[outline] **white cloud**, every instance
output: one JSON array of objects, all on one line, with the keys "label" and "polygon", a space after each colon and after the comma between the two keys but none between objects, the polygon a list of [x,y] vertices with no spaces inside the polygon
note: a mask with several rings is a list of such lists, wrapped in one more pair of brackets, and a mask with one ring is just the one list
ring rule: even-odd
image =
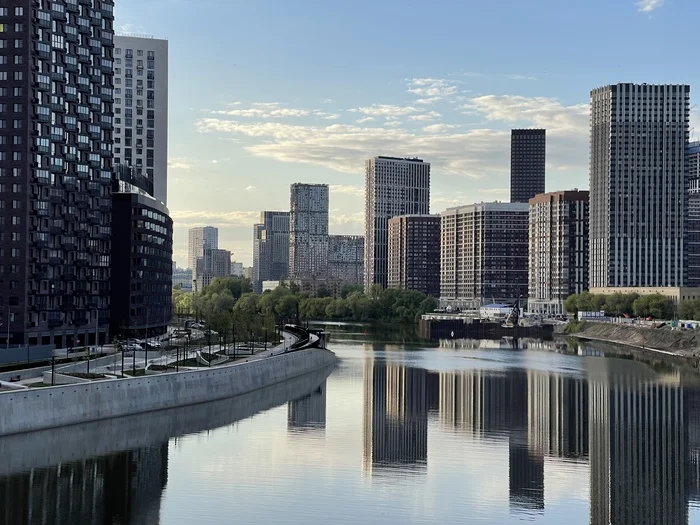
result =
[{"label": "white cloud", "polygon": [[383,104],[372,104],[374,105],[350,109],[347,111],[360,113],[369,116],[376,117],[395,118],[421,112],[417,108],[410,106],[403,106]]},{"label": "white cloud", "polygon": [[367,116],[369,117],[364,117],[359,119],[355,121],[355,123],[360,124],[368,122],[375,121],[375,117],[371,117]]},{"label": "white cloud", "polygon": [[339,119],[342,115],[335,113],[330,113],[319,110],[314,110],[314,115],[315,115],[322,119],[327,120],[335,120]]},{"label": "white cloud", "polygon": [[210,163],[214,164],[218,164],[219,161],[215,159],[210,161],[212,162]]},{"label": "white cloud", "polygon": [[387,120],[384,124],[384,126],[388,127],[397,128],[401,126],[402,124],[402,122],[397,120]]},{"label": "white cloud", "polygon": [[174,158],[168,160],[168,169],[174,169],[189,170],[193,167],[191,163],[188,159],[182,158]]},{"label": "white cloud", "polygon": [[423,131],[427,133],[443,133],[452,129],[456,128],[458,126],[451,124],[434,124],[423,127]]},{"label": "white cloud", "polygon": [[243,226],[252,225],[259,217],[259,211],[243,211],[221,212],[190,210],[171,211],[171,218],[180,226],[189,225],[199,225],[203,224],[210,225],[223,225],[227,226],[236,225]]},{"label": "white cloud", "polygon": [[309,115],[310,111],[306,109],[291,108],[283,107],[279,102],[272,102],[270,103],[252,103],[250,108],[242,109],[235,109],[212,111],[213,114],[237,117],[270,119],[292,117],[301,117]]},{"label": "white cloud", "polygon": [[458,88],[455,81],[442,79],[426,78],[414,78],[408,80],[408,92],[413,94],[419,97],[416,103],[421,104],[430,104],[450,97],[457,94]]},{"label": "white cloud", "polygon": [[339,214],[335,213],[329,214],[329,223],[332,225],[345,225],[352,224],[359,225],[364,225],[364,212],[357,212],[352,214]]},{"label": "white cloud", "polygon": [[665,0],[640,0],[636,3],[639,12],[649,13],[663,6]]},{"label": "white cloud", "polygon": [[413,115],[409,116],[409,120],[420,121],[427,121],[434,120],[441,117],[442,115],[435,111],[430,111],[430,112],[417,115]]},{"label": "white cloud", "polygon": [[247,191],[252,191],[256,190],[256,187],[252,185],[248,185],[245,189]]},{"label": "white cloud", "polygon": [[360,197],[364,197],[365,193],[364,187],[359,186],[347,185],[330,185],[329,189],[331,193],[342,193]]},{"label": "white cloud", "polygon": [[529,80],[534,81],[538,79],[534,76],[530,76],[518,74],[507,74],[506,77],[512,80]]}]

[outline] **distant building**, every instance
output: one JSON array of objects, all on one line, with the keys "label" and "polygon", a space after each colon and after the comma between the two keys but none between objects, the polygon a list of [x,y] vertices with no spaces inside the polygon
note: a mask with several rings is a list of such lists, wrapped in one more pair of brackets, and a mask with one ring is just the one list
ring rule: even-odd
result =
[{"label": "distant building", "polygon": [[253,290],[258,293],[262,293],[262,282],[272,280],[278,280],[289,275],[289,212],[277,211],[263,211],[260,215],[260,222],[254,225],[253,248],[253,263],[251,279]]},{"label": "distant building", "polygon": [[153,183],[153,198],[167,205],[168,111],[168,41],[149,37],[117,35],[114,38],[114,104],[115,112],[114,125],[115,139],[114,150],[115,164],[132,166],[148,177]]},{"label": "distant building", "polygon": [[611,295],[616,293],[627,294],[650,295],[661,295],[669,298],[678,303],[679,301],[700,299],[700,288],[694,287],[591,287],[589,291],[593,294],[606,295]]},{"label": "distant building", "polygon": [[343,287],[347,284],[345,281],[334,279],[288,279],[284,281],[287,285],[293,285],[297,287],[300,292],[309,294],[312,296],[330,296],[336,298],[340,298]]},{"label": "distant building", "polygon": [[253,267],[244,267],[243,272],[243,276],[247,279],[251,281],[253,280]]},{"label": "distant building", "polygon": [[172,283],[173,288],[179,287],[184,291],[188,292],[192,291],[193,279],[193,273],[191,269],[177,268],[173,270]]},{"label": "distant building", "polygon": [[327,184],[310,184],[296,183],[291,185],[290,192],[289,245],[289,276],[293,278],[310,278],[325,277],[327,273],[328,259],[328,231],[329,189]]},{"label": "distant building", "polygon": [[193,292],[199,292],[210,284],[212,280],[218,277],[229,277],[231,274],[231,252],[223,249],[207,249],[204,250],[204,256],[197,259],[193,280]]},{"label": "distant building", "polygon": [[590,284],[592,288],[626,287],[677,287],[686,285],[688,278],[687,253],[685,245],[685,222],[687,218],[686,174],[686,148],[689,134],[690,86],[621,83],[598,88],[591,91],[590,160]]},{"label": "distant building", "polygon": [[391,217],[409,214],[428,214],[430,210],[430,164],[420,159],[400,158],[379,156],[367,160],[365,172],[365,245],[364,286],[367,292],[373,284],[378,284],[385,289],[388,284],[388,222]]},{"label": "distant building", "polygon": [[112,189],[112,201],[111,278],[112,282],[111,296],[110,332],[112,337],[123,337],[129,335],[145,336],[165,333],[172,318],[172,268],[173,222],[165,205],[149,194],[147,190],[152,187],[151,181],[133,168],[120,166],[116,171]]},{"label": "distant building", "polygon": [[231,276],[238,277],[243,277],[244,270],[243,265],[243,263],[234,261],[232,259],[231,264]]},{"label": "distant building", "polygon": [[390,218],[388,222],[388,287],[393,288],[398,288],[418,291],[434,297],[440,297],[440,245],[441,217],[437,215],[404,215]]},{"label": "distant building", "polygon": [[485,303],[511,303],[520,297],[525,298],[528,288],[528,229],[529,207],[528,203],[507,203],[493,202],[451,208],[441,213],[441,284],[440,303],[445,306],[465,308],[478,308]]},{"label": "distant building", "polygon": [[687,273],[688,279],[687,284],[691,287],[700,287],[700,142],[690,142],[686,149],[686,157],[688,168],[688,194],[687,229],[685,237],[685,246],[687,257]]},{"label": "distant building", "polygon": [[563,314],[563,302],[570,295],[588,290],[589,222],[589,192],[574,190],[549,193],[537,195],[529,201],[529,251],[528,310],[538,314]]},{"label": "distant building", "polygon": [[207,226],[205,227],[197,227],[189,230],[188,255],[188,268],[194,271],[196,259],[204,256],[204,248],[214,249],[218,249],[218,228]]},{"label": "distant building", "polygon": [[510,202],[526,203],[537,194],[545,193],[546,136],[546,129],[512,129],[511,134],[511,157]]},{"label": "distant building", "polygon": [[364,269],[364,237],[360,236],[346,235],[331,235],[329,238],[328,261],[328,278],[330,279],[343,281],[349,284],[362,286],[363,281]]},{"label": "distant building", "polygon": [[261,284],[261,289],[260,293],[262,293],[266,291],[271,291],[275,289],[279,286],[280,286],[280,281],[278,280],[266,280],[268,281],[263,281]]}]

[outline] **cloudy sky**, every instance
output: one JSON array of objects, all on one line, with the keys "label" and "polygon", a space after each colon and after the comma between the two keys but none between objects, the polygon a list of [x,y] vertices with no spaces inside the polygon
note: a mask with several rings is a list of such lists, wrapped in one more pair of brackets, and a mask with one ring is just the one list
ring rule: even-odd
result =
[{"label": "cloudy sky", "polygon": [[432,212],[439,212],[453,205],[508,199],[510,129],[514,127],[543,127],[547,129],[547,189],[588,188],[588,101],[591,88],[615,82],[694,83],[699,74],[693,56],[700,6],[689,0],[588,0],[584,2],[497,0],[116,0],[117,31],[150,34],[170,40],[169,207],[175,223],[175,260],[184,267],[188,227],[203,225],[219,226],[220,247],[232,250],[245,265],[251,264],[252,226],[262,209],[284,210],[289,208],[289,185],[294,182],[329,183],[331,190],[330,233],[363,233],[364,159],[375,155],[418,156],[432,163]]}]

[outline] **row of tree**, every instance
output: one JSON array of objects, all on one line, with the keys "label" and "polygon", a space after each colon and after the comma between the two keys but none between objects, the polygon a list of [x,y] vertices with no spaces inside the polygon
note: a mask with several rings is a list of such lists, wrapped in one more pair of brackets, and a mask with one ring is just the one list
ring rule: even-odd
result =
[{"label": "row of tree", "polygon": [[606,315],[615,317],[632,316],[645,318],[650,317],[657,319],[672,319],[677,316],[683,319],[695,319],[700,320],[700,301],[692,308],[687,304],[693,301],[682,301],[678,306],[677,312],[675,302],[670,298],[659,294],[641,295],[634,293],[626,294],[618,293],[607,295],[593,294],[586,292],[569,296],[564,303],[564,309],[568,312],[574,314],[585,311],[590,312],[604,311]]},{"label": "row of tree", "polygon": [[212,329],[221,333],[234,331],[241,336],[248,334],[259,335],[263,332],[274,330],[275,323],[294,320],[298,317],[302,321],[314,320],[357,321],[361,322],[372,321],[399,323],[414,323],[425,313],[433,311],[437,305],[435,299],[416,291],[395,289],[383,289],[378,285],[371,288],[369,293],[365,294],[361,287],[349,285],[343,288],[339,298],[328,297],[322,292],[315,297],[292,286],[282,285],[273,290],[258,294],[253,293],[250,282],[245,278],[227,277],[214,279],[200,294],[188,293],[176,288],[173,292],[173,311],[175,316],[193,316],[205,320]]}]

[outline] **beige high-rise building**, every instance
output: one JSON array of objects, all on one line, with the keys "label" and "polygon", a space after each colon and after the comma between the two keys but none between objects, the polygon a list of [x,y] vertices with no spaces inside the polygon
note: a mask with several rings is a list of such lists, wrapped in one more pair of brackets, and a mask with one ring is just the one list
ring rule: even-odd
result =
[{"label": "beige high-rise building", "polygon": [[214,249],[218,249],[218,228],[208,226],[204,227],[197,227],[189,229],[188,254],[188,268],[196,271],[196,259],[204,256],[204,252],[205,248]]},{"label": "beige high-rise building", "polygon": [[589,192],[575,190],[555,192],[537,195],[529,201],[529,264],[528,287],[528,311],[540,314],[562,314],[564,301],[568,296],[588,289],[588,266],[589,246],[588,242],[589,204]]}]

